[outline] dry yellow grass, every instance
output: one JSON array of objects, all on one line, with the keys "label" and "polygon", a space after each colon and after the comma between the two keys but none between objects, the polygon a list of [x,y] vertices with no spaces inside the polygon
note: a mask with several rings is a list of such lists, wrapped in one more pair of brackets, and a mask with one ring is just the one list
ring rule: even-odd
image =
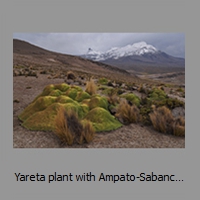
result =
[{"label": "dry yellow grass", "polygon": [[85,121],[83,124],[83,132],[82,136],[83,134],[83,140],[84,138],[87,143],[88,143],[92,141],[95,135],[95,131],[90,121],[86,120]]},{"label": "dry yellow grass", "polygon": [[180,117],[176,119],[173,125],[173,134],[177,136],[185,136],[185,119],[182,117]]},{"label": "dry yellow grass", "polygon": [[74,136],[69,127],[69,125],[67,121],[65,116],[66,114],[65,110],[64,109],[63,107],[61,110],[60,108],[55,119],[55,132],[57,136],[61,139],[61,141],[65,143],[65,141],[68,145],[72,145],[74,140]]},{"label": "dry yellow grass", "polygon": [[82,144],[82,143],[86,142],[88,143],[92,141],[95,135],[95,131],[90,121],[86,120],[83,121],[83,125],[78,118],[76,113],[74,111],[70,110],[67,111],[67,113],[63,107],[62,106],[59,110],[55,120],[55,131],[56,135],[60,138],[63,143],[68,143],[66,144],[71,145],[74,143]]},{"label": "dry yellow grass", "polygon": [[173,125],[174,119],[171,112],[167,107],[163,106],[162,107],[156,108],[154,109],[153,113],[150,113],[150,118],[154,128],[158,131],[164,133],[172,134],[173,132]]},{"label": "dry yellow grass", "polygon": [[107,98],[108,102],[113,105],[115,105],[119,103],[120,99],[116,94],[112,94],[114,95],[109,95]]},{"label": "dry yellow grass", "polygon": [[136,105],[132,104],[134,105],[129,105],[127,101],[126,100],[122,100],[119,105],[117,109],[116,116],[117,118],[121,118],[122,119],[124,124],[136,123],[140,121],[140,119],[141,119],[139,110]]},{"label": "dry yellow grass", "polygon": [[96,84],[95,84],[93,79],[90,79],[90,80],[86,82],[86,87],[85,91],[91,95],[92,95],[96,94],[97,88]]},{"label": "dry yellow grass", "polygon": [[120,99],[118,95],[117,94],[117,90],[111,90],[108,94],[107,99],[109,103],[113,105],[117,105],[120,101]]}]

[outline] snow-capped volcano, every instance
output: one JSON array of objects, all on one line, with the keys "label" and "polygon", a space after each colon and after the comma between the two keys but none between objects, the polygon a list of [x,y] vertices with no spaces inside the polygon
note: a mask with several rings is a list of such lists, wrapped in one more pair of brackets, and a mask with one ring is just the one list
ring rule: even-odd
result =
[{"label": "snow-capped volcano", "polygon": [[149,45],[145,42],[140,42],[132,45],[128,45],[120,48],[116,47],[109,50],[105,53],[105,57],[110,58],[119,59],[117,58],[123,57],[135,55],[142,55],[146,53],[156,53],[158,50],[154,47],[151,45]]},{"label": "snow-capped volcano", "polygon": [[173,67],[185,67],[185,59],[183,58],[179,58],[171,56],[159,50],[152,45],[146,43],[146,42],[142,41],[137,43],[127,45],[123,47],[114,47],[109,50],[105,52],[95,51],[93,49],[89,48],[87,53],[85,55],[81,55],[81,57],[95,61],[101,62],[109,65],[116,66],[116,67],[128,70],[131,69],[135,69],[140,70],[141,68],[152,67],[168,67],[166,68]]},{"label": "snow-capped volcano", "polygon": [[123,47],[115,47],[105,52],[100,52],[92,50],[94,49],[89,48],[87,54],[84,55],[85,58],[91,59],[97,61],[101,61],[109,59],[118,59],[122,57],[124,57],[136,55],[142,55],[148,53],[155,53],[159,51],[154,47],[155,46],[150,45],[145,42],[139,42],[131,45],[127,45]]}]

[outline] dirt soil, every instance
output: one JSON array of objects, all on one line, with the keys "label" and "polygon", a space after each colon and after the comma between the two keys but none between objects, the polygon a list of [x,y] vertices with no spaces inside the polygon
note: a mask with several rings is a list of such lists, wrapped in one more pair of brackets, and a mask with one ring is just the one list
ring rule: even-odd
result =
[{"label": "dirt soil", "polygon": [[178,137],[170,135],[166,135],[155,131],[152,127],[148,127],[137,124],[133,124],[126,126],[124,126],[114,131],[108,132],[97,133],[94,139],[91,143],[87,144],[79,145],[77,144],[70,146],[61,143],[59,139],[53,132],[33,131],[28,130],[22,127],[18,116],[33,100],[37,95],[41,93],[44,87],[49,84],[55,84],[64,82],[64,79],[48,79],[46,75],[40,74],[38,78],[34,77],[29,77],[19,76],[13,77],[13,147],[16,148],[185,148],[185,137]]}]

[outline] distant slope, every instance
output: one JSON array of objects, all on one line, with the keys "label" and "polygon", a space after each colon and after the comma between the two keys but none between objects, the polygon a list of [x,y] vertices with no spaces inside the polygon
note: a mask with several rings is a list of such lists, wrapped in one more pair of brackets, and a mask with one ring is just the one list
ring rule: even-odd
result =
[{"label": "distant slope", "polygon": [[34,54],[50,54],[51,52],[47,50],[44,50],[44,49],[34,45],[27,42],[16,39],[13,39],[13,53],[23,54],[27,55]]},{"label": "distant slope", "polygon": [[13,39],[13,65],[20,65],[29,66],[31,65],[36,67],[43,68],[45,67],[57,69],[58,68],[65,70],[73,70],[85,72],[92,74],[95,74],[107,76],[112,76],[115,74],[129,76],[131,75],[125,70],[105,64],[99,62],[93,61],[83,58],[76,56],[68,55],[54,52],[50,51],[44,49],[31,44],[27,42],[16,39]]},{"label": "distant slope", "polygon": [[171,67],[184,68],[185,66],[185,60],[182,58],[177,58],[169,55],[163,52],[159,52],[159,53],[152,54],[152,53],[145,54],[141,56],[134,55],[125,57],[122,57],[118,59],[108,59],[101,62],[122,68],[126,70],[130,70],[135,67],[141,66],[154,67]]}]

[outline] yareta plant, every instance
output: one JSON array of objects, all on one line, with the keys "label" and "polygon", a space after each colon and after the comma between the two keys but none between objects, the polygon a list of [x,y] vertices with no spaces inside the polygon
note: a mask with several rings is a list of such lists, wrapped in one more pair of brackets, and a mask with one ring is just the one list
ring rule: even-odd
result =
[{"label": "yareta plant", "polygon": [[67,84],[64,83],[60,84],[52,84],[45,87],[41,94],[38,95],[24,110],[18,117],[22,122],[22,126],[30,130],[55,131],[55,119],[61,107],[65,109],[65,111],[72,110],[77,113],[78,119],[84,123],[84,120],[90,121],[92,125],[96,132],[115,130],[123,125],[108,111],[108,103],[106,98],[99,95],[91,95],[84,91],[78,86],[70,86]]}]

